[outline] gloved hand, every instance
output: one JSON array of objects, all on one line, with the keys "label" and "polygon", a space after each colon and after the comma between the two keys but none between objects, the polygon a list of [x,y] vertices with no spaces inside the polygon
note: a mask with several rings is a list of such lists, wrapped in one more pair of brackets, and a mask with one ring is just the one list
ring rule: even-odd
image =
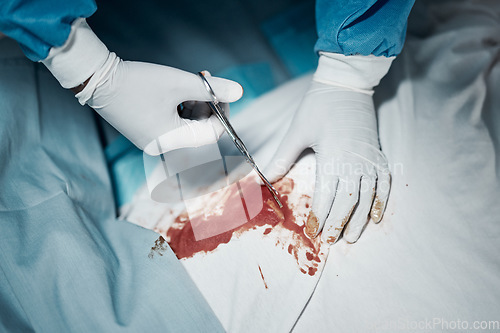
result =
[{"label": "gloved hand", "polygon": [[309,147],[314,150],[316,158],[316,178],[312,209],[306,222],[305,231],[309,237],[316,237],[322,230],[322,240],[332,244],[338,240],[343,229],[343,238],[350,243],[357,241],[370,215],[373,221],[377,223],[382,219],[390,189],[390,175],[386,159],[380,150],[378,138],[377,123],[372,97],[373,89],[387,72],[393,59],[373,56],[347,56],[329,53],[321,53],[317,70],[309,88],[295,114],[291,124],[271,163],[264,172],[271,182],[279,180],[289,169],[303,150]]},{"label": "gloved hand", "polygon": [[[139,148],[151,155],[155,155],[179,148],[200,146],[216,142],[222,134],[224,130],[217,118],[212,115],[205,101],[209,101],[210,97],[201,80],[197,75],[170,67],[146,63],[123,61],[105,47],[95,35],[84,20],[79,20],[72,25],[72,31],[65,45],[59,48],[52,49],[44,63],[65,88],[73,88],[90,77],[84,88],[76,96],[82,105],[86,103],[93,108],[106,120]],[[212,77],[206,72],[207,79],[221,103],[235,102],[242,94],[242,88],[238,83],[228,80]],[[224,104],[224,110],[228,112],[229,106]]]},{"label": "gloved hand", "polygon": [[[101,72],[96,72],[82,91],[76,95],[82,105],[86,103],[138,147],[152,156],[179,148],[200,146],[216,142],[224,131],[221,122],[211,112],[207,103],[210,98],[201,80],[197,75],[169,67],[146,63],[123,61],[111,52]],[[242,96],[242,87],[235,82],[219,78],[212,77],[206,72],[207,79],[221,102],[234,102]],[[223,107],[226,113],[229,107],[226,103]],[[182,109],[177,106],[183,102]]]}]

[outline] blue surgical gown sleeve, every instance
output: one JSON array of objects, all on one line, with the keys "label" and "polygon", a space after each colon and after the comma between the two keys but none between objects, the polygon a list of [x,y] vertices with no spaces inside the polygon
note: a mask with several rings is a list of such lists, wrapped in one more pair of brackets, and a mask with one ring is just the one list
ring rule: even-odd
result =
[{"label": "blue surgical gown sleeve", "polygon": [[408,16],[415,0],[343,0],[339,1],[327,0],[316,0],[316,20],[318,35],[318,40],[315,46],[315,52],[321,51],[351,55],[370,55],[391,57],[400,54],[405,39]]},{"label": "blue surgical gown sleeve", "polygon": [[81,17],[86,18],[92,15],[97,9],[96,4],[94,0],[2,0],[0,7],[0,31],[18,42],[28,58],[34,61],[42,60],[46,58],[51,47],[63,45],[67,39],[71,29],[71,25],[74,20]]}]

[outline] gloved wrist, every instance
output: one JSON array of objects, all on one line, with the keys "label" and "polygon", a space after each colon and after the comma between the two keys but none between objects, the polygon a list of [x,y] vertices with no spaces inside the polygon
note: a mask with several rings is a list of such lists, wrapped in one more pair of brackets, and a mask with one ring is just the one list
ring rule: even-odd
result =
[{"label": "gloved wrist", "polygon": [[98,86],[110,78],[116,71],[119,64],[122,60],[113,52],[109,52],[106,58],[100,67],[96,69],[92,76],[88,81],[84,88],[79,92],[75,96],[78,100],[81,105],[89,104],[92,107],[101,107],[101,105],[95,105],[89,102]]},{"label": "gloved wrist", "polygon": [[94,33],[88,25],[85,19],[79,18],[74,21],[71,27],[71,31],[66,43],[59,47],[52,47],[47,58],[41,61],[49,70],[59,82],[61,86],[67,89],[76,87],[84,82],[96,72],[106,61],[110,53],[107,48]]},{"label": "gloved wrist", "polygon": [[320,52],[320,55],[317,69],[313,77],[314,81],[329,85],[343,87],[370,95],[373,94],[373,88],[378,85],[380,81],[387,73],[395,57],[379,57],[372,55],[367,56],[359,55],[354,55],[348,56],[336,53]]}]

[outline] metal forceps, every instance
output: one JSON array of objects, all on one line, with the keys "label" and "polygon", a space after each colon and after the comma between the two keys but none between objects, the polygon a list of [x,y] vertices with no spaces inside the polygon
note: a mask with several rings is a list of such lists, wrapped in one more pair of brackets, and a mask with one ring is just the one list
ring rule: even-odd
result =
[{"label": "metal forceps", "polygon": [[201,79],[212,100],[211,102],[207,102],[213,112],[219,120],[223,126],[225,130],[237,148],[246,159],[246,160],[252,167],[257,173],[276,201],[281,209],[283,206],[279,199],[279,193],[266,178],[263,174],[258,167],[242,141],[238,136],[226,117],[222,108],[219,104],[219,101],[210,85],[202,73],[198,71],[198,75]]}]

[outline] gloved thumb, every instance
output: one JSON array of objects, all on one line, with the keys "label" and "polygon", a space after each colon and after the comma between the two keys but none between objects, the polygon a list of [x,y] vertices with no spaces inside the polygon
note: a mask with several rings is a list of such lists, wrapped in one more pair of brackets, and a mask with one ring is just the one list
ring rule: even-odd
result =
[{"label": "gloved thumb", "polygon": [[[239,100],[243,94],[243,89],[241,85],[234,81],[217,77],[212,77],[208,71],[203,71],[203,73],[219,101],[223,103],[230,103]],[[204,84],[199,76],[195,74],[190,74],[188,79],[181,84],[185,85],[185,89],[180,89],[184,92],[183,101],[212,101],[211,95],[207,90]]]}]

